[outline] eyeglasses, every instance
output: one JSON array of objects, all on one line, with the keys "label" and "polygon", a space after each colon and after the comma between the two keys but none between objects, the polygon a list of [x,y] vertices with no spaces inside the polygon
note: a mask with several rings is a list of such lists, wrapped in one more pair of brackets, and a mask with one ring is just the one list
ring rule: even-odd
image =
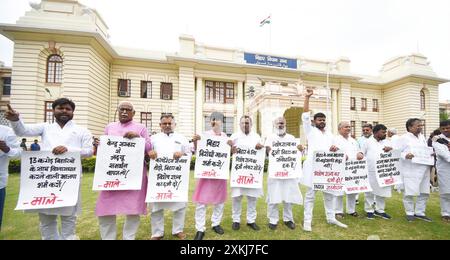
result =
[{"label": "eyeglasses", "polygon": [[132,112],[133,110],[134,109],[128,108],[119,108],[119,112]]}]

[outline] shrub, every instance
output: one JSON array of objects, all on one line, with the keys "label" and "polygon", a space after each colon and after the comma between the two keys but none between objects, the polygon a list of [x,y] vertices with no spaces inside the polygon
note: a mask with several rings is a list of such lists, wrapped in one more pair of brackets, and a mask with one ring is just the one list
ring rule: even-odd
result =
[{"label": "shrub", "polygon": [[10,160],[9,163],[9,173],[11,174],[16,173],[20,173],[20,166],[21,168],[20,160],[18,159],[14,160]]},{"label": "shrub", "polygon": [[82,159],[82,169],[83,173],[90,172],[94,172],[95,170],[96,158],[94,155],[93,157],[87,158]]},{"label": "shrub", "polygon": [[192,155],[191,160],[190,166],[190,170],[194,170],[195,168],[195,164],[196,156],[194,155]]}]

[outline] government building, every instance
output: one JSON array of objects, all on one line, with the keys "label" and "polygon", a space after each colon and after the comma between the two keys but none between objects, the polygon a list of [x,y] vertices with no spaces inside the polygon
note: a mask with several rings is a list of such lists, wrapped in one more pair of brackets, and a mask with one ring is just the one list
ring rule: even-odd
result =
[{"label": "government building", "polygon": [[239,49],[230,49],[198,43],[193,36],[185,35],[179,37],[179,51],[174,53],[122,48],[114,46],[109,42],[108,27],[98,12],[73,0],[43,0],[37,4],[31,4],[32,10],[27,12],[14,24],[0,24],[0,33],[15,43],[12,68],[0,66],[1,87],[0,100],[0,123],[7,124],[3,116],[8,102],[19,112],[26,123],[53,122],[51,104],[56,98],[65,97],[72,99],[77,105],[74,120],[80,125],[86,126],[95,136],[101,135],[105,126],[110,122],[118,120],[117,105],[121,100],[131,101],[135,106],[136,113],[135,120],[148,126],[149,132],[159,132],[159,119],[162,113],[173,113],[177,122],[177,131],[189,137],[208,128],[208,117],[214,110],[225,114],[224,130],[228,135],[239,129],[238,122],[241,115],[251,115],[255,128],[264,138],[272,132],[272,121],[279,116],[286,116],[288,132],[303,139],[301,117],[305,88],[313,88],[315,92],[310,104],[313,111],[327,113],[328,127],[336,134],[339,121],[351,121],[352,134],[358,137],[361,133],[361,126],[366,123],[382,123],[391,128],[397,128],[400,134],[405,133],[405,123],[408,118],[417,117],[423,120],[427,135],[439,126],[439,85],[449,81],[436,75],[425,56],[418,54],[395,57],[381,65],[380,73],[376,76],[357,75],[351,72],[351,61],[347,58],[338,58],[334,60],[317,60],[304,57],[282,57],[278,55]]}]

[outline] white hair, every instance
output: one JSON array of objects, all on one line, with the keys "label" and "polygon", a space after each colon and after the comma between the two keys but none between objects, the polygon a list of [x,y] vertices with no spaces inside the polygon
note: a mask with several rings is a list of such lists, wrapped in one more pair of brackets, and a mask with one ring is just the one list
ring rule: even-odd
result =
[{"label": "white hair", "polygon": [[387,131],[390,132],[395,135],[396,133],[397,135],[397,132],[396,128],[392,128]]},{"label": "white hair", "polygon": [[338,129],[340,129],[344,127],[344,125],[349,125],[351,124],[347,121],[343,121],[338,124]]},{"label": "white hair", "polygon": [[282,116],[278,116],[280,117],[276,117],[273,122],[273,125],[276,126],[276,124],[277,124],[279,120],[284,121],[286,124],[286,119]]},{"label": "white hair", "polygon": [[122,105],[127,105],[132,106],[130,107],[134,110],[132,111],[136,111],[134,109],[134,105],[129,101],[121,101],[118,105],[117,109],[118,108],[119,110]]}]

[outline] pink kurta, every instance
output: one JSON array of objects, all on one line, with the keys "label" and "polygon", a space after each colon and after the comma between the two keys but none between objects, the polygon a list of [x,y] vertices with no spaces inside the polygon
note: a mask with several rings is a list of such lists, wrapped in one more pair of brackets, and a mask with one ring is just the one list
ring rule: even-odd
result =
[{"label": "pink kurta", "polygon": [[[143,215],[147,214],[147,210],[145,201],[147,186],[147,166],[144,166],[141,190],[108,191],[101,191],[98,198],[95,212],[97,216],[104,216],[124,214],[125,215]],[[151,148],[150,139],[146,127],[143,125],[132,121],[125,124],[118,122],[111,123],[105,127],[105,135],[119,136],[123,136],[128,132],[134,132],[138,134],[146,140],[145,150],[146,154]]]},{"label": "pink kurta", "polygon": [[[227,180],[215,179],[198,179],[197,183],[196,188],[193,195],[193,202],[204,204],[220,204],[225,202],[227,198]],[[211,130],[206,132],[205,131],[205,135],[217,135]],[[222,132],[220,136],[228,137]]]}]

